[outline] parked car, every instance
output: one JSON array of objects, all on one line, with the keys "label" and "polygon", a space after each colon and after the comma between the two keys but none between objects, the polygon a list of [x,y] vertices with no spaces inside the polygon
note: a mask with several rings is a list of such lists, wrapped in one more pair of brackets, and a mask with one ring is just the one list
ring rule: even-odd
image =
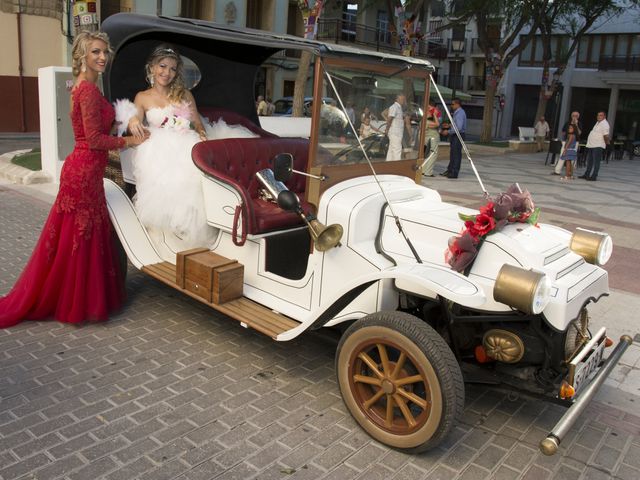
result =
[{"label": "parked car", "polygon": [[[273,115],[278,116],[291,116],[293,109],[293,97],[284,97],[280,99],[275,101],[275,110]],[[304,116],[311,117],[312,113],[311,109],[313,104],[313,97],[304,97],[304,103],[303,108]],[[333,99],[329,97],[322,98],[323,104],[327,104],[332,103]]]},{"label": "parked car", "polygon": [[[433,66],[425,60],[351,48],[188,19],[119,14],[109,16],[101,26],[111,37],[117,55],[103,77],[105,93],[111,100],[128,97],[145,88],[144,79],[130,67],[143,64],[150,48],[169,40],[198,66],[203,78],[192,91],[199,107],[211,119],[243,124],[259,136],[252,138],[230,138],[197,143],[192,150],[193,163],[200,171],[208,224],[215,229],[208,246],[188,250],[172,232],[151,232],[139,221],[134,204],[115,183],[105,180],[108,209],[122,249],[135,268],[241,323],[278,341],[288,341],[313,329],[328,328],[341,334],[335,357],[337,386],[351,415],[375,440],[412,453],[433,448],[446,439],[464,410],[465,382],[497,383],[569,406],[568,413],[540,443],[544,453],[553,454],[563,438],[631,341],[625,336],[603,364],[605,348],[611,345],[604,329],[590,331],[588,307],[608,295],[608,273],[603,267],[611,255],[612,241],[606,233],[566,229],[534,221],[531,199],[517,187],[479,211],[444,202],[437,191],[420,184],[425,142],[425,122],[416,122],[416,145],[403,148],[400,158],[382,161],[382,135],[373,136],[358,153],[359,139],[328,130],[320,135],[322,117],[313,110],[311,138],[280,138],[261,129],[250,94],[263,62],[285,50],[309,51],[316,57],[315,102],[323,93],[337,99],[349,94],[357,106],[374,104],[369,91],[349,79],[367,77],[369,83],[394,76],[401,87],[428,93]],[[465,247],[460,231],[487,226],[498,217],[496,206],[514,208],[517,200],[529,217],[503,217],[500,228]]]}]

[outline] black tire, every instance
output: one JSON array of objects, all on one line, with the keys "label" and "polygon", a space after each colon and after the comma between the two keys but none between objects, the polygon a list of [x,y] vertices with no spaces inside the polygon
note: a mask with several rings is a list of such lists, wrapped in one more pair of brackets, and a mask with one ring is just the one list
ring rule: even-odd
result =
[{"label": "black tire", "polygon": [[340,340],[336,354],[336,369],[338,382],[345,404],[356,421],[375,439],[389,446],[412,453],[425,451],[436,446],[448,435],[464,408],[464,384],[459,365],[447,344],[430,326],[412,315],[400,312],[390,311],[371,314],[357,321],[349,327]]},{"label": "black tire", "polygon": [[633,145],[633,155],[636,156],[640,156],[640,145]]}]

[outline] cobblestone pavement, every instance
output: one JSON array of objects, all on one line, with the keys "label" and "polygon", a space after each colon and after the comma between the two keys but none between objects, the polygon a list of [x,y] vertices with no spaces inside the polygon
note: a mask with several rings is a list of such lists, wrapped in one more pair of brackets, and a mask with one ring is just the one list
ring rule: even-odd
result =
[{"label": "cobblestone pavement", "polygon": [[[467,386],[465,416],[443,445],[428,453],[408,456],[377,443],[356,425],[340,399],[333,367],[335,339],[312,333],[285,344],[271,341],[129,267],[128,300],[125,308],[106,323],[77,327],[50,322],[28,322],[0,332],[0,479],[150,479],[381,479],[559,479],[640,478],[640,347],[635,343],[625,354],[615,376],[582,416],[554,457],[543,457],[536,446],[565,410],[560,406],[490,388]],[[637,267],[637,234],[640,227],[625,208],[595,216],[586,203],[596,202],[600,191],[625,191],[619,203],[635,202],[637,192],[621,172],[619,185],[606,182],[615,165],[603,169],[603,183],[577,183],[567,186],[580,201],[569,210],[559,203],[564,187],[553,190],[546,184],[559,183],[533,159],[505,167],[506,158],[478,160],[493,194],[515,179],[531,189],[548,222],[557,218],[570,225],[606,225],[616,230],[615,243],[626,245],[619,263]],[[29,188],[0,182],[0,295],[10,289],[28,258],[50,207]],[[624,282],[602,303],[600,319],[618,333],[634,334],[639,328],[628,317],[640,307],[636,289]],[[466,168],[458,183],[439,178],[436,185],[446,199],[472,205],[480,201]]]}]

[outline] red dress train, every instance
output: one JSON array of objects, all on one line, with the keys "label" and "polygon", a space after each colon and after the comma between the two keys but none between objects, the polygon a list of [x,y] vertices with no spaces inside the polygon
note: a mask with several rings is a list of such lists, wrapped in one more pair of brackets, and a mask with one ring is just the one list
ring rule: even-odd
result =
[{"label": "red dress train", "polygon": [[52,317],[61,322],[74,323],[106,320],[110,312],[120,307],[124,299],[124,287],[116,252],[112,242],[111,226],[106,205],[103,183],[103,177],[109,150],[124,147],[124,139],[108,135],[115,116],[113,108],[92,82],[82,81],[72,92],[73,104],[71,119],[76,143],[73,152],[66,158],[61,173],[59,191],[30,260],[13,288],[6,297],[0,299],[0,328],[6,328],[25,320],[47,319]]}]

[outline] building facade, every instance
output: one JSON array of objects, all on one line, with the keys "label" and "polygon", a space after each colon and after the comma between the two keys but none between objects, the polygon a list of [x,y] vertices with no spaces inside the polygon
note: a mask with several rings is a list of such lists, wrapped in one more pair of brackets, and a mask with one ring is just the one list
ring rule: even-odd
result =
[{"label": "building facade", "polygon": [[[37,68],[53,65],[69,65],[71,43],[74,31],[72,18],[73,2],[56,0],[36,2],[5,0],[0,15],[0,36],[8,54],[0,56],[0,102],[11,114],[0,117],[0,131],[35,131],[39,130],[37,83]],[[479,129],[483,111],[484,81],[484,57],[477,44],[477,34],[473,25],[451,30],[437,30],[446,22],[444,1],[431,1],[424,18],[418,18],[414,25],[417,35],[412,42],[412,55],[428,59],[437,67],[437,84],[452,89],[448,94],[463,95],[469,120],[469,134]],[[303,36],[305,26],[296,0],[96,0],[96,13],[99,22],[118,12],[129,12],[194,18],[245,27]],[[402,54],[402,32],[405,16],[403,11],[389,12],[387,0],[358,0],[337,2],[327,1],[317,28],[317,38],[323,42],[346,43],[360,48]],[[275,100],[293,95],[298,63],[295,53],[285,51],[270,59],[256,78],[255,93]],[[30,4],[50,4],[50,12],[26,7]],[[23,5],[11,9],[3,7],[10,4]]]},{"label": "building facade", "polygon": [[[0,4],[0,43],[2,50],[0,57],[0,126],[0,132],[31,132],[39,130],[38,96],[38,69],[43,66],[68,64],[69,44],[66,35],[66,15],[63,2],[40,2],[36,8],[26,1],[20,2],[5,1]],[[48,8],[42,8],[44,3],[50,4]]]},{"label": "building facade", "polygon": [[[599,22],[581,40],[559,81],[560,87],[557,94],[551,98],[547,107],[546,115],[557,136],[572,111],[580,111],[586,140],[586,135],[595,123],[597,111],[606,111],[613,138],[620,141],[640,139],[640,130],[638,123],[640,119],[640,26],[637,21],[637,10],[634,16],[627,12],[621,15]],[[542,76],[542,54],[540,38],[538,36],[510,66],[503,81],[504,94],[508,100],[500,130],[502,136],[516,135],[518,126],[532,126],[535,121],[535,115]],[[554,50],[565,48],[568,39],[559,34],[553,41]]]}]

